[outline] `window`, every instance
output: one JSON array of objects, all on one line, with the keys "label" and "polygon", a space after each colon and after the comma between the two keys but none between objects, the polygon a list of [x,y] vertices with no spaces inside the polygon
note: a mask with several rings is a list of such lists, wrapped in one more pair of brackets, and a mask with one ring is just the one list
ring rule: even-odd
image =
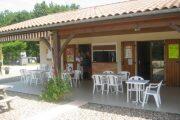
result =
[{"label": "window", "polygon": [[100,45],[102,46],[99,45],[97,46],[93,46],[93,62],[116,62],[116,46],[114,45]]}]

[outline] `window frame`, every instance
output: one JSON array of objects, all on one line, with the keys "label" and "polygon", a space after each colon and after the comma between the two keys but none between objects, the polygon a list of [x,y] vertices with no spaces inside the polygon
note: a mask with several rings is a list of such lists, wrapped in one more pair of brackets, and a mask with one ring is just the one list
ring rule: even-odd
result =
[{"label": "window frame", "polygon": [[[117,61],[117,43],[95,43],[97,44],[92,44],[91,50],[92,62],[93,63],[116,63]],[[94,59],[94,51],[115,51],[116,55],[115,56],[116,58],[115,62],[95,62]],[[108,46],[113,45],[115,46],[115,50],[93,50],[94,46],[107,46],[110,45]]]}]

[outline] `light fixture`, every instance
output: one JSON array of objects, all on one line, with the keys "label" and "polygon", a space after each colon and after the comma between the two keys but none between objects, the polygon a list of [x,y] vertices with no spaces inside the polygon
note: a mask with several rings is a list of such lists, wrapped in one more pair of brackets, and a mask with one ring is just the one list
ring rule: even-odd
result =
[{"label": "light fixture", "polygon": [[141,27],[140,29],[139,25],[136,24],[134,28],[134,31],[137,32],[141,30]]}]

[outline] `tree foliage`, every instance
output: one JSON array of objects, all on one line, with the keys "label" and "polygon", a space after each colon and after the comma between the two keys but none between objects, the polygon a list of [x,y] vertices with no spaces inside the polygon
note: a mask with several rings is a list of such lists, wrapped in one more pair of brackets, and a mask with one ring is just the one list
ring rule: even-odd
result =
[{"label": "tree foliage", "polygon": [[[79,8],[79,5],[74,4],[68,5],[59,5],[52,2],[49,4],[48,4],[44,1],[41,3],[36,3],[33,10],[29,12],[24,10],[22,11],[14,12],[7,10],[0,12],[0,27],[1,27],[12,24],[24,21],[30,19],[36,18],[42,16],[54,13],[66,11],[70,10],[74,10]],[[32,42],[28,41],[30,42],[21,42],[25,44],[26,44],[25,49],[24,48],[24,46],[22,46],[16,47],[20,49],[16,51],[21,52],[21,50],[25,50],[26,50],[28,56],[37,57],[39,56],[39,49],[38,42]],[[5,61],[9,59],[6,57],[10,57],[10,55],[12,55],[12,59],[17,59],[17,58],[20,53],[7,51],[5,50],[12,50],[7,46],[13,46],[13,49],[15,46],[13,45],[20,45],[15,42],[11,42],[9,43],[5,43],[2,45],[6,46],[2,48],[5,49],[3,53],[4,55],[4,59]],[[13,55],[12,54],[18,55],[16,57]],[[23,47],[23,48],[19,48],[21,47]],[[19,41],[18,42],[19,44]]]},{"label": "tree foliage", "polygon": [[25,42],[19,41],[15,41],[11,42],[3,43],[3,47],[2,47],[3,49],[2,50],[4,54],[4,60],[5,64],[13,64],[12,61],[16,61],[19,60],[20,56],[20,52],[26,51],[27,46]]},{"label": "tree foliage", "polygon": [[72,10],[78,9],[79,7],[79,6],[75,4],[67,5],[62,5],[54,4],[52,1],[48,6],[45,2],[45,1],[41,3],[37,3],[34,7],[33,13],[34,17],[38,17],[46,15],[53,13],[62,12]]},{"label": "tree foliage", "polygon": [[66,11],[78,9],[79,7],[80,6],[75,4],[67,5],[59,5],[52,2],[49,4],[48,4],[44,1],[41,3],[36,3],[34,7],[33,11],[28,12],[28,11],[25,10],[16,12],[12,12],[8,10],[6,10],[2,12],[0,12],[0,27],[16,23],[24,21],[30,19],[35,18],[46,15],[54,13]]}]

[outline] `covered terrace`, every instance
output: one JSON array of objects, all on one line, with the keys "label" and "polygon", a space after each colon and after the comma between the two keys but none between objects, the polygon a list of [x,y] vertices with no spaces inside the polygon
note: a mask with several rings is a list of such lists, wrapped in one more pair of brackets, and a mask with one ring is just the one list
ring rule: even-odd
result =
[{"label": "covered terrace", "polygon": [[[53,14],[11,25],[0,28],[0,41],[3,42],[17,40],[29,40],[40,41],[40,55],[42,64],[46,63],[52,65],[54,68],[56,76],[57,74],[58,76],[65,67],[67,62],[63,62],[65,55],[63,55],[70,44],[71,45],[90,44],[90,46],[116,44],[116,61],[112,64],[92,62],[92,74],[101,72],[105,69],[111,69],[115,72],[117,72],[125,70],[130,72],[131,76],[138,75],[137,46],[137,41],[156,41],[160,40],[164,42],[165,50],[163,51],[168,51],[168,44],[172,43],[179,44],[180,42],[180,0],[159,0],[157,3],[157,0],[134,0],[106,5],[87,8],[61,13]],[[178,97],[180,82],[180,73],[179,75],[180,66],[179,57],[172,61],[168,59],[168,53],[165,53],[164,60],[166,64],[164,76],[166,86],[163,87],[162,92],[162,106],[158,109],[153,105],[151,104],[143,108],[150,110],[157,110],[165,112],[169,112],[180,113],[178,103],[179,99]],[[72,94],[72,99],[81,99],[96,103],[127,107],[131,107],[140,108],[140,106],[136,106],[133,104],[126,103],[126,94],[112,95],[92,95],[92,81],[83,81],[79,87],[75,88]],[[132,46],[133,50],[132,61],[124,59],[124,46]],[[47,50],[51,51],[52,55],[52,58],[47,60],[46,55]],[[72,62],[74,66],[76,70],[76,62]],[[136,5],[136,10],[131,8]],[[174,70],[171,74],[167,74]],[[170,88],[175,87],[177,88]]]}]

